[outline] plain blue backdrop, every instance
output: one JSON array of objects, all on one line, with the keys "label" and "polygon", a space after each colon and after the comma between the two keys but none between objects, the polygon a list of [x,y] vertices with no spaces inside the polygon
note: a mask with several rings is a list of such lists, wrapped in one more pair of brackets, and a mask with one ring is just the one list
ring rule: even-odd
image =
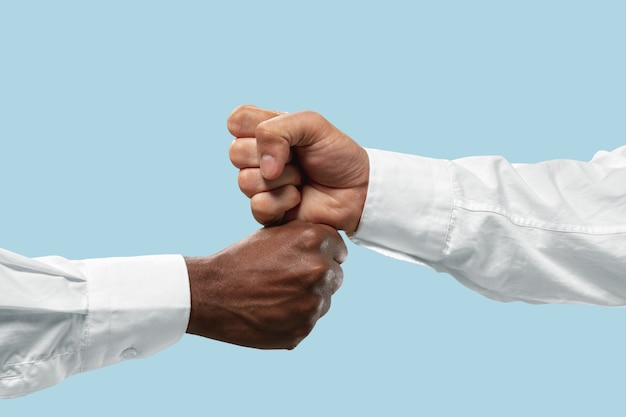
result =
[{"label": "plain blue backdrop", "polygon": [[[319,0],[314,2],[274,1],[112,1],[0,2],[0,175],[2,190],[0,246],[30,256],[57,254],[73,259],[162,253],[211,254],[257,229],[226,153],[231,139],[224,126],[227,115],[238,104],[247,103],[288,111],[317,110],[364,146],[450,159],[469,155],[500,154],[517,163],[557,158],[590,159],[598,149],[610,150],[626,143],[626,7],[622,1],[424,1],[348,2]],[[418,416],[503,416],[604,415],[623,413],[626,384],[626,311],[622,309],[496,303],[475,294],[450,277],[425,268],[389,259],[351,244],[344,285],[333,299],[333,308],[295,351],[256,351],[190,336],[155,356],[75,376],[55,387],[23,398],[0,402],[0,415],[38,416],[189,415],[242,416]]]}]

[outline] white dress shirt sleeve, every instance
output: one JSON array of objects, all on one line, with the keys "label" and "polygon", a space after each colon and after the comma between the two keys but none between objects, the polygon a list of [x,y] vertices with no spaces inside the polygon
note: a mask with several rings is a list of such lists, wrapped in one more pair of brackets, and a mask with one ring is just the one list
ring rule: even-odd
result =
[{"label": "white dress shirt sleeve", "polygon": [[369,149],[370,181],[366,202],[358,230],[351,238],[354,242],[395,258],[428,265],[438,271],[449,273],[465,285],[490,298],[501,301],[523,301],[533,303],[571,303],[618,306],[626,306],[626,146],[611,152],[598,152],[590,162],[556,160],[533,164],[512,164],[500,157],[475,157],[449,161]]},{"label": "white dress shirt sleeve", "polygon": [[169,255],[98,259],[71,261],[60,257],[28,258],[0,249],[0,398],[9,398],[23,395],[54,385],[71,375],[113,364],[127,359],[142,358],[166,348],[182,337],[188,325],[190,302],[188,277],[184,259],[177,255]]}]

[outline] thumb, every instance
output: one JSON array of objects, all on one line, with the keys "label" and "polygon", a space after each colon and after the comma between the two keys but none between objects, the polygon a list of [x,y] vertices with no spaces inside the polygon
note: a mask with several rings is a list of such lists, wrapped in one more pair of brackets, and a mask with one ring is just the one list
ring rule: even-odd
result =
[{"label": "thumb", "polygon": [[260,169],[264,179],[271,180],[278,178],[291,158],[291,147],[307,147],[322,141],[328,132],[329,122],[317,113],[309,111],[303,111],[298,113],[284,114],[265,120],[257,125],[255,132]]},{"label": "thumb", "polygon": [[278,126],[262,123],[257,127],[255,135],[257,142],[257,149],[259,161],[259,166],[263,177],[267,180],[273,180],[279,177],[283,171],[286,164],[289,162],[291,153],[291,144],[289,140],[282,136],[282,132],[275,128]]}]

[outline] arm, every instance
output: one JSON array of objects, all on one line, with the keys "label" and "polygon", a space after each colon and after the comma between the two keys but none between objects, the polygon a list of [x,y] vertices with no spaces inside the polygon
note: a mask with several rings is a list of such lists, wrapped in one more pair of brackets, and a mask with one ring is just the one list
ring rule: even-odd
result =
[{"label": "arm", "polygon": [[[31,259],[3,250],[0,254],[0,368],[0,398],[8,398],[21,395],[54,385],[70,375],[113,364],[131,358],[148,356],[176,342],[182,336],[189,314],[189,291],[184,260],[179,256],[158,256],[99,259],[72,261],[59,257],[50,257]],[[163,330],[155,333],[155,327]]]},{"label": "arm", "polygon": [[9,398],[27,394],[53,385],[73,374],[99,368],[125,360],[149,356],[173,344],[186,332],[231,343],[260,348],[293,348],[309,333],[317,321],[329,308],[331,295],[341,285],[342,273],[339,265],[346,257],[345,247],[338,234],[330,228],[296,222],[287,226],[261,230],[217,254],[207,257],[189,258],[173,255],[97,259],[73,261],[58,257],[31,259],[0,249],[0,398]]},{"label": "arm", "polygon": [[463,284],[491,298],[502,301],[519,300],[534,303],[577,303],[603,305],[626,305],[626,185],[626,146],[611,153],[601,152],[590,162],[558,160],[534,164],[512,164],[499,157],[479,157],[447,161],[373,150],[369,151],[372,174],[367,200],[358,232],[351,238],[357,243],[396,258],[425,264],[452,275]]},{"label": "arm", "polygon": [[[327,224],[346,230],[355,242],[390,256],[427,265],[450,274],[469,287],[489,297],[503,301],[521,300],[533,303],[582,303],[606,305],[626,305],[626,147],[610,153],[601,152],[589,163],[562,160],[528,165],[512,164],[500,157],[482,157],[448,161],[374,150],[365,151],[319,115],[308,112],[289,114],[266,113],[249,105],[234,110],[229,119],[229,129],[236,139],[231,147],[231,160],[240,170],[239,184],[243,192],[251,198],[252,209],[257,219],[296,218],[323,218]],[[290,183],[299,191],[298,198],[285,199],[282,192]],[[296,182],[287,173],[295,168],[302,171]],[[342,212],[333,211],[333,205],[353,209]],[[347,171],[347,176],[337,172],[337,167]]]}]

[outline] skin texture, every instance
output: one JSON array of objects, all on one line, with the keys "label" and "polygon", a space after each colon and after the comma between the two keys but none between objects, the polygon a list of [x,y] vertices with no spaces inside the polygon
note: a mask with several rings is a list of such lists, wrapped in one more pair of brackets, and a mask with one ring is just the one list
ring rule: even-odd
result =
[{"label": "skin texture", "polygon": [[238,183],[243,193],[251,199],[251,209],[256,220],[262,224],[269,225],[284,223],[294,219],[329,225],[338,230],[344,230],[349,234],[354,233],[358,226],[364,206],[369,178],[369,162],[366,151],[350,138],[317,113],[306,111],[289,114],[259,108],[249,105],[243,105],[234,110],[228,118],[228,129],[235,138],[229,152],[232,163],[240,169]]},{"label": "skin texture", "polygon": [[208,257],[186,258],[191,290],[191,313],[187,332],[238,345],[263,349],[293,349],[310,333],[316,323],[330,308],[331,297],[341,286],[343,275],[340,265],[346,258],[347,252],[344,242],[335,230],[327,226],[294,221],[284,225],[262,229],[216,254]]}]

